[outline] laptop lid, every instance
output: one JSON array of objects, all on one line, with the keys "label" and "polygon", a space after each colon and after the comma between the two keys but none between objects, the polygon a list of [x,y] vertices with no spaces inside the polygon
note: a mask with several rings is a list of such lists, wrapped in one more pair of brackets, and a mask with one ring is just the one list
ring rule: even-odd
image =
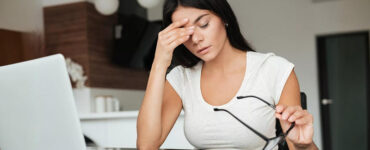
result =
[{"label": "laptop lid", "polygon": [[66,68],[64,57],[60,54],[58,54],[33,60],[0,67],[0,150],[82,150],[86,149],[75,104],[69,77]]}]

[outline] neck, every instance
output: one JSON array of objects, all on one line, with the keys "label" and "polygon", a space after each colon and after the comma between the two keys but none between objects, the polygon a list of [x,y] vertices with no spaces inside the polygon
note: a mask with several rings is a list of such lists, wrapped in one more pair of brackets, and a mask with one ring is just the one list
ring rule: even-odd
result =
[{"label": "neck", "polygon": [[224,45],[224,49],[220,51],[220,53],[213,59],[211,61],[205,62],[203,67],[204,69],[213,73],[228,73],[238,71],[241,69],[245,68],[246,63],[245,62],[245,52],[232,47],[229,43]]}]

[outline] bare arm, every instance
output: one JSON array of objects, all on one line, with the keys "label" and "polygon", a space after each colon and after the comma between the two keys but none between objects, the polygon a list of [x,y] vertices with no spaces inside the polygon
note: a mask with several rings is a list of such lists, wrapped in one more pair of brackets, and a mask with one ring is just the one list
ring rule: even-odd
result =
[{"label": "bare arm", "polygon": [[137,127],[138,137],[137,141],[137,145],[139,149],[158,149],[162,145],[169,133],[172,128],[178,117],[182,107],[182,103],[180,98],[169,83],[163,77],[163,81],[154,75],[160,75],[160,73],[154,73],[149,79],[148,85],[148,89],[145,95],[144,100],[141,106],[138,119]]},{"label": "bare arm", "polygon": [[296,122],[296,126],[291,130],[286,139],[289,149],[294,150],[317,150],[317,147],[312,140],[313,136],[313,120],[312,115],[307,112],[307,110],[303,110],[301,106],[300,97],[300,90],[298,81],[296,76],[294,70],[293,70],[285,84],[277,108],[277,118],[279,118],[281,126],[284,132],[290,127],[290,123]]},{"label": "bare arm", "polygon": [[188,22],[188,20],[182,20],[184,21],[175,22],[159,33],[155,57],[150,74],[145,94],[139,113],[137,124],[137,147],[140,149],[158,149],[164,141],[172,128],[181,110],[182,106],[181,100],[170,84],[165,79],[167,69],[171,61],[173,52],[176,47],[186,41],[193,32],[190,28],[178,28]]}]

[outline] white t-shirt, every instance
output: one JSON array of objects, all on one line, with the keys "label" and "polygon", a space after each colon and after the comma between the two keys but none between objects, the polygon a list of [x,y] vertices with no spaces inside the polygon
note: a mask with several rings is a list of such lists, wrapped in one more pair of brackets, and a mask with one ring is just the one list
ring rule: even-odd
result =
[{"label": "white t-shirt", "polygon": [[184,130],[186,138],[194,147],[202,149],[234,148],[237,149],[262,149],[266,142],[234,118],[225,112],[215,112],[212,108],[219,108],[226,109],[242,120],[242,121],[269,138],[275,137],[275,128],[276,120],[274,115],[275,111],[259,100],[253,98],[237,99],[236,96],[255,95],[275,105],[279,102],[279,99],[286,81],[295,65],[283,58],[270,53],[247,52],[246,57],[246,72],[241,87],[233,98],[227,103],[221,106],[213,106],[207,103],[203,98],[200,88],[200,80],[203,61],[190,68],[186,68],[179,66],[172,69],[166,77],[169,82],[182,100],[185,120],[184,121]]}]

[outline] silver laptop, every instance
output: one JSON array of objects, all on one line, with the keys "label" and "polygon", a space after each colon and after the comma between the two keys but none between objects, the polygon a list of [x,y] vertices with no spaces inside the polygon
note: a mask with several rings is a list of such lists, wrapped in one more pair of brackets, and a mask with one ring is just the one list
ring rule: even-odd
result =
[{"label": "silver laptop", "polygon": [[71,86],[63,55],[55,55],[24,62],[6,66],[0,66],[0,150],[84,150],[86,149],[76,108]]}]

